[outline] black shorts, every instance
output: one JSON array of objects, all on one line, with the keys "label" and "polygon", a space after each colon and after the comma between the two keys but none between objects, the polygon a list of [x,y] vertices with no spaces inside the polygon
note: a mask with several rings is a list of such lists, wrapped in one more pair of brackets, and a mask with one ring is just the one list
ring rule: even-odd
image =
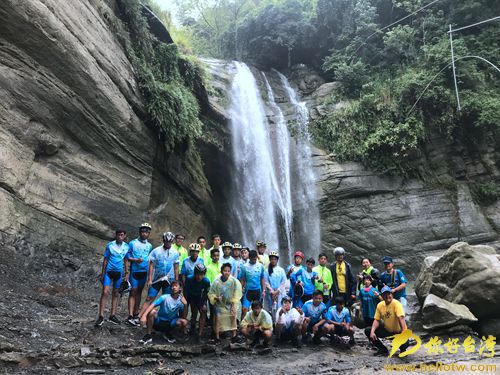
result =
[{"label": "black shorts", "polygon": [[154,330],[157,331],[165,333],[171,332],[173,329],[172,324],[170,321],[160,320],[155,320],[153,327]]},{"label": "black shorts", "polygon": [[207,298],[203,298],[200,296],[195,296],[185,295],[186,300],[188,305],[189,305],[193,304],[197,309],[201,311],[202,307],[207,306]]}]

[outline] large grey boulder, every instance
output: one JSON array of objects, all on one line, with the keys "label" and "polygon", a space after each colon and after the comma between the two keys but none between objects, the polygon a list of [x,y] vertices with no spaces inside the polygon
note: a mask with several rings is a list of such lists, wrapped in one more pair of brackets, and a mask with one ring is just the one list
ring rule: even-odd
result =
[{"label": "large grey boulder", "polygon": [[425,299],[422,310],[423,318],[423,327],[427,330],[432,330],[465,324],[470,324],[478,321],[477,319],[465,305],[457,304],[449,302],[433,294],[429,294]]},{"label": "large grey boulder", "polygon": [[425,305],[425,301],[428,295],[433,294],[452,303],[466,305],[478,319],[493,317],[497,317],[500,310],[500,257],[493,247],[482,245],[472,246],[465,242],[459,242],[452,246],[438,259],[423,267],[415,283],[415,291],[421,304]]}]

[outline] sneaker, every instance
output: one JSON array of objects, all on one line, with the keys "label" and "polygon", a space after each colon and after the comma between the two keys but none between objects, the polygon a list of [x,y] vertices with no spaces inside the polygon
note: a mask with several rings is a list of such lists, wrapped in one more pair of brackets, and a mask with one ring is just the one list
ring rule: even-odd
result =
[{"label": "sneaker", "polygon": [[99,327],[103,325],[104,321],[104,320],[103,316],[99,316],[94,325],[95,327]]},{"label": "sneaker", "polygon": [[233,337],[231,339],[231,343],[236,344],[234,343],[238,343],[239,344],[244,342],[242,338],[238,336]]},{"label": "sneaker", "polygon": [[145,334],[141,340],[139,341],[144,345],[145,345],[152,342],[153,341],[152,336],[151,334]]},{"label": "sneaker", "polygon": [[321,343],[321,339],[320,337],[315,335],[316,336],[313,336],[312,340],[313,344],[318,345]]},{"label": "sneaker", "polygon": [[176,342],[176,340],[174,336],[169,333],[165,333],[164,335],[163,333],[163,337],[167,342],[172,344]]},{"label": "sneaker", "polygon": [[255,339],[250,343],[250,347],[254,347],[259,346],[259,339]]},{"label": "sneaker", "polygon": [[121,324],[121,321],[114,315],[113,315],[109,317],[108,320],[110,322],[117,325]]},{"label": "sneaker", "polygon": [[126,319],[127,323],[133,326],[139,326],[139,325],[136,321],[136,319],[132,316],[131,315]]}]

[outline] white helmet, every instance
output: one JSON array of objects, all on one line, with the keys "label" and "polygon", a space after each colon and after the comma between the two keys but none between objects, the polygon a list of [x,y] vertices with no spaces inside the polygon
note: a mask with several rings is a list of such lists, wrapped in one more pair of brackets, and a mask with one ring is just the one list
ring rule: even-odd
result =
[{"label": "white helmet", "polygon": [[340,255],[345,255],[345,251],[344,248],[340,247],[336,247],[334,250],[334,254],[335,256]]}]

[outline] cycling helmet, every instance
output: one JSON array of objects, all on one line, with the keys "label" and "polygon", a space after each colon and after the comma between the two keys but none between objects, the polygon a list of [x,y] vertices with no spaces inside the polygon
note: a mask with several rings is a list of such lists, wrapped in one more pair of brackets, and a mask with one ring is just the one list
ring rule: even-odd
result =
[{"label": "cycling helmet", "polygon": [[206,272],[206,268],[203,263],[198,263],[194,268],[194,273],[197,274],[201,274]]},{"label": "cycling helmet", "polygon": [[127,280],[123,280],[120,285],[119,292],[120,295],[122,295],[128,292],[130,292],[131,288],[131,284]]},{"label": "cycling helmet", "polygon": [[345,251],[344,248],[340,247],[336,247],[334,250],[334,254],[335,256],[340,255],[345,255]]},{"label": "cycling helmet", "polygon": [[223,243],[221,247],[224,248],[226,247],[233,248],[233,246],[229,241],[228,243],[227,241]]},{"label": "cycling helmet", "polygon": [[171,232],[167,232],[163,233],[163,241],[169,242],[173,242],[175,238],[175,235]]},{"label": "cycling helmet", "polygon": [[139,228],[139,230],[146,229],[148,229],[150,232],[152,229],[152,228],[150,224],[146,222],[144,223],[142,223]]},{"label": "cycling helmet", "polygon": [[293,289],[293,291],[294,297],[299,298],[301,298],[304,294],[304,290],[303,286],[299,283],[296,283]]},{"label": "cycling helmet", "polygon": [[305,258],[305,257],[304,253],[300,251],[296,251],[294,254],[294,258],[298,256],[299,257],[303,259]]},{"label": "cycling helmet", "polygon": [[277,251],[271,251],[269,254],[269,258],[271,257],[275,257],[279,259],[279,255]]},{"label": "cycling helmet", "polygon": [[260,241],[260,240],[256,242],[256,246],[259,247],[267,247],[266,243],[264,241]]},{"label": "cycling helmet", "polygon": [[242,249],[242,245],[238,243],[234,243],[233,245],[233,249],[240,249],[240,250]]},{"label": "cycling helmet", "polygon": [[191,243],[189,246],[189,250],[192,251],[197,251],[199,252],[201,248],[201,246],[199,244],[195,243]]}]

